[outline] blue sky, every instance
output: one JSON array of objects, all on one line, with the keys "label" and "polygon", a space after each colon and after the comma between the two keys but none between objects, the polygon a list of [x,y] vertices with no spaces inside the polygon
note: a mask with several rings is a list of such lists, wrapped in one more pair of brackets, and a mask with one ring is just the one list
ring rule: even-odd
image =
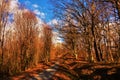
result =
[{"label": "blue sky", "polygon": [[35,14],[36,12],[37,17],[38,16],[45,21],[48,22],[52,20],[53,16],[51,9],[52,5],[50,4],[48,0],[19,0],[19,2],[23,4],[26,8],[32,10]]}]

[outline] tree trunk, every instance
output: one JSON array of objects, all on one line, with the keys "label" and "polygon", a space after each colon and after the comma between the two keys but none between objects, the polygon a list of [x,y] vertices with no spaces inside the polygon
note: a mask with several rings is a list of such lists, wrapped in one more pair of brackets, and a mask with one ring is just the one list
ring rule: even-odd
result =
[{"label": "tree trunk", "polygon": [[95,37],[94,30],[95,25],[94,22],[94,18],[92,14],[91,16],[91,20],[92,24],[91,22],[91,28],[93,39],[93,46],[95,53],[97,62],[98,61],[100,61],[101,60],[99,56],[99,51],[98,53],[97,45]]}]

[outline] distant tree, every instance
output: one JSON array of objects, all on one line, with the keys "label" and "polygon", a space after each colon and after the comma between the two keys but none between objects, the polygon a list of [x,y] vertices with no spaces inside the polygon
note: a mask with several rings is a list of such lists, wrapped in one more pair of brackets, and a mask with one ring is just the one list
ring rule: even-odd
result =
[{"label": "distant tree", "polygon": [[45,24],[43,26],[43,47],[44,45],[43,50],[43,58],[45,62],[51,61],[50,60],[50,53],[52,42],[52,28],[49,26]]},{"label": "distant tree", "polygon": [[77,60],[78,58],[78,40],[80,36],[77,28],[73,27],[73,26],[69,24],[64,26],[63,27],[60,31],[61,35],[62,33],[61,39],[62,37],[65,42],[64,43],[65,48],[69,50],[67,51],[72,54]]}]

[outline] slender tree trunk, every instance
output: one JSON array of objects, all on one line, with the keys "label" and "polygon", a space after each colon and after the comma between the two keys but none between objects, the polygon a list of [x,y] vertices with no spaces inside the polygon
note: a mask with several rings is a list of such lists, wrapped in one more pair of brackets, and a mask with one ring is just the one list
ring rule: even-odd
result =
[{"label": "slender tree trunk", "polygon": [[98,61],[100,61],[99,53],[97,49],[97,45],[95,37],[94,30],[95,25],[94,22],[94,18],[92,14],[91,16],[91,20],[92,24],[91,22],[91,28],[93,39],[93,46],[95,53],[97,62]]}]

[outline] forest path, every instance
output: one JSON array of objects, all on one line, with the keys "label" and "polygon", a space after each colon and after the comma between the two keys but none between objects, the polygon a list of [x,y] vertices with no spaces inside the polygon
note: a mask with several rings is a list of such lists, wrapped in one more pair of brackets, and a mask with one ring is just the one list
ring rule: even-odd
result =
[{"label": "forest path", "polygon": [[37,75],[30,78],[30,80],[50,80],[55,73],[59,67],[58,68],[58,63],[54,64],[54,65],[47,69],[42,72],[41,72]]},{"label": "forest path", "polygon": [[[46,64],[41,65],[41,64],[36,67],[29,70],[28,68],[28,70],[17,75],[10,78],[9,80],[52,80],[50,79],[54,76],[55,72],[57,72],[58,67],[59,69],[59,63],[57,62],[54,63],[50,64],[52,63],[48,64],[50,65]],[[2,79],[5,80],[7,79]]]}]

